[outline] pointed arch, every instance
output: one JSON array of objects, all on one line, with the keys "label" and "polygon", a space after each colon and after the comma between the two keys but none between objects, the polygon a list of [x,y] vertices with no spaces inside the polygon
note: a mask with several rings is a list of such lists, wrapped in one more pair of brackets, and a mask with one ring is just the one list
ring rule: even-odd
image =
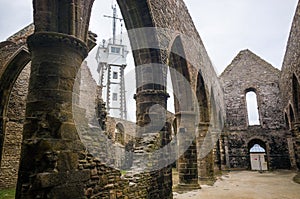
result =
[{"label": "pointed arch", "polygon": [[300,97],[300,87],[298,79],[295,74],[293,74],[292,81],[292,88],[293,102],[293,106],[295,109],[294,108],[295,113],[294,111],[295,116],[295,120],[298,120],[299,113],[300,101],[299,103]]},{"label": "pointed arch", "polygon": [[291,104],[289,106],[289,122],[290,128],[292,128],[295,121],[295,117],[294,110]]},{"label": "pointed arch", "polygon": [[115,141],[123,145],[125,144],[125,129],[122,123],[120,123],[120,122],[116,124],[115,133]]},{"label": "pointed arch", "polygon": [[0,94],[1,98],[0,111],[0,164],[1,162],[2,154],[4,141],[5,133],[6,120],[7,110],[11,93],[14,85],[19,75],[24,68],[30,61],[30,55],[28,51],[25,47],[21,47],[12,55],[10,59],[7,63],[3,68],[3,72],[0,77]]},{"label": "pointed arch", "polygon": [[207,92],[203,77],[201,72],[199,69],[197,76],[197,81],[196,92],[197,100],[199,108],[200,120],[199,122],[209,122],[210,118],[209,117],[209,110],[208,103]]},{"label": "pointed arch", "polygon": [[169,55],[169,63],[171,79],[173,87],[175,112],[186,111],[193,111],[192,102],[192,95],[190,83],[190,76],[188,68],[188,64],[189,64],[185,58],[185,54],[183,45],[180,36],[177,36],[172,45],[170,54]]}]

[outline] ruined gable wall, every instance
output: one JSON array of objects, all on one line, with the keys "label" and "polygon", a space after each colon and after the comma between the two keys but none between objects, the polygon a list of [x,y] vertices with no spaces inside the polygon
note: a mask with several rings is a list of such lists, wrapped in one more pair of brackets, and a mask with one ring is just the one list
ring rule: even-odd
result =
[{"label": "ruined gable wall", "polygon": [[269,128],[274,129],[284,127],[284,122],[282,110],[282,104],[279,92],[279,83],[280,71],[275,68],[248,50],[240,52],[238,56],[233,61],[225,70],[220,77],[222,83],[224,88],[224,92],[226,108],[227,118],[226,124],[228,129],[237,130],[247,129],[248,125],[248,120],[246,100],[246,89],[252,88],[256,90],[257,102],[259,109],[259,115],[262,128]]},{"label": "ruined gable wall", "polygon": [[[286,169],[290,168],[290,164],[287,135],[288,133],[285,127],[282,109],[282,105],[279,88],[280,71],[275,68],[247,49],[239,53],[232,62],[225,70],[220,77],[224,90],[227,118],[224,134],[228,149],[227,155],[228,159],[227,166],[231,168],[250,169],[250,160],[248,144],[251,140],[256,139],[262,140],[266,144],[267,148],[266,160],[268,164],[269,169]],[[246,101],[246,89],[254,88],[257,95],[257,103],[259,107],[259,115],[261,125],[248,126],[248,117]]]}]

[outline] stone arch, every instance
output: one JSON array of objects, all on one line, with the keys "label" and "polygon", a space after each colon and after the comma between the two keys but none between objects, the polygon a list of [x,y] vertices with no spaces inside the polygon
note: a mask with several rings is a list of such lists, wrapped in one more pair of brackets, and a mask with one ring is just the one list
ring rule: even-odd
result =
[{"label": "stone arch", "polygon": [[3,71],[5,71],[1,74],[0,81],[0,94],[1,98],[0,111],[1,115],[0,116],[0,163],[1,161],[1,156],[3,144],[5,129],[5,125],[6,121],[5,120],[7,112],[7,109],[11,92],[12,92],[13,87],[19,75],[24,68],[29,62],[30,61],[30,57],[29,53],[25,47],[21,47],[12,55],[10,59],[4,67],[3,65]]},{"label": "stone arch", "polygon": [[188,147],[183,154],[179,157],[178,162],[179,182],[179,186],[183,185],[188,186],[194,188],[199,186],[198,183],[197,158],[197,152],[195,135],[195,131],[196,115],[194,106],[195,100],[193,94],[189,69],[191,66],[187,60],[185,54],[185,50],[183,45],[181,36],[177,36],[174,40],[170,52],[168,60],[168,64],[170,68],[170,72],[172,83],[174,95],[174,101],[177,131],[179,135],[178,141],[179,151],[182,151],[186,144],[185,139],[186,137],[186,141],[190,142]]},{"label": "stone arch", "polygon": [[174,100],[175,112],[177,113],[181,111],[193,111],[192,95],[191,88],[191,84],[187,85],[186,82],[190,83],[190,76],[188,66],[189,64],[186,59],[185,56],[184,48],[182,44],[181,37],[177,36],[172,45],[170,54],[169,55],[169,67],[174,70],[171,70],[170,72],[174,93]]},{"label": "stone arch", "polygon": [[27,94],[28,85],[30,69],[29,68],[30,57],[26,47],[21,47],[11,55],[9,60],[3,67],[3,72],[0,77],[0,90],[1,102],[0,109],[1,113],[0,120],[0,170],[1,168],[0,177],[0,187],[13,187],[16,185],[20,154],[21,150],[22,132],[25,115],[25,105]]},{"label": "stone arch", "polygon": [[287,112],[285,110],[284,115],[284,116],[286,128],[289,128],[289,120]]},{"label": "stone arch", "polygon": [[[161,54],[158,43],[157,33],[150,29],[151,27],[155,27],[147,1],[137,1],[131,0],[127,1],[121,0],[117,0],[118,4],[123,17],[125,22],[126,29],[128,30],[128,34],[130,41],[135,64],[137,66],[143,66],[136,68],[136,79],[137,93],[147,90],[151,89],[160,90],[164,91],[165,82],[163,74],[164,74],[163,69],[158,66],[153,66],[153,64],[162,64]],[[157,81],[157,84],[152,83]],[[152,82],[150,84],[147,82]]]},{"label": "stone arch", "polygon": [[209,122],[210,118],[209,117],[209,109],[208,104],[207,91],[206,87],[201,71],[198,71],[197,80],[196,92],[197,100],[199,108],[200,120],[199,122]]},{"label": "stone arch", "polygon": [[125,144],[125,129],[122,123],[120,123],[120,122],[116,124],[115,131],[115,141],[123,145]]},{"label": "stone arch", "polygon": [[248,153],[247,157],[249,164],[250,162],[249,166],[249,170],[251,167],[250,150],[255,144],[257,144],[262,147],[265,151],[265,157],[267,165],[266,168],[268,171],[270,161],[269,148],[268,142],[264,139],[260,137],[256,137],[258,136],[254,137],[253,137],[248,140],[247,145]]},{"label": "stone arch", "polygon": [[200,181],[204,181],[205,179],[210,178],[211,171],[213,170],[212,161],[212,154],[210,153],[207,155],[203,155],[206,154],[205,149],[209,147],[205,141],[208,131],[210,124],[210,110],[208,98],[208,93],[202,74],[202,73],[199,69],[197,76],[197,80],[196,91],[197,101],[199,108],[199,121],[197,139],[197,159],[198,175],[198,179],[200,179]]},{"label": "stone arch", "polygon": [[293,126],[295,122],[295,113],[292,105],[290,103],[289,108],[289,121],[290,129],[294,127]]},{"label": "stone arch", "polygon": [[258,144],[262,147],[267,151],[267,141],[261,137],[258,137],[257,136],[250,138],[247,142],[248,150],[249,148],[248,152],[255,144]]},{"label": "stone arch", "polygon": [[293,101],[293,105],[295,112],[294,111],[295,117],[295,121],[298,121],[299,113],[300,103],[299,99],[300,101],[300,85],[297,77],[294,73],[292,79],[292,89]]}]

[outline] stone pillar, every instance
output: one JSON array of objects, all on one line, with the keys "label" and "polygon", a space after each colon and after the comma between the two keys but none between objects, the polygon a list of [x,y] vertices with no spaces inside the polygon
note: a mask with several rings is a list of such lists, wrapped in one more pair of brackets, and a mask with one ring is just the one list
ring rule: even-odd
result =
[{"label": "stone pillar", "polygon": [[158,152],[158,150],[166,146],[170,141],[171,132],[167,132],[166,117],[167,100],[169,96],[163,89],[146,89],[144,90],[139,90],[135,96],[137,107],[137,141],[134,151],[134,158],[133,167],[135,170],[139,170],[146,176],[151,176],[149,181],[147,182],[147,197],[150,198],[172,199],[172,170],[171,165],[165,164],[165,162],[169,157],[168,150],[164,150],[164,153]]},{"label": "stone pillar", "polygon": [[229,150],[229,146],[228,137],[226,134],[224,137],[224,147],[225,157],[226,165],[227,169],[230,169],[230,163]]},{"label": "stone pillar", "polygon": [[224,136],[222,133],[220,137],[220,143],[219,141],[220,146],[220,150],[221,166],[221,170],[226,170],[226,158],[225,149]]},{"label": "stone pillar", "polygon": [[199,152],[198,153],[198,166],[199,180],[200,184],[210,184],[213,182],[214,174],[214,162],[213,153],[212,140],[212,136],[210,132],[208,131],[209,129],[210,124],[208,123],[199,123],[198,128],[197,149],[198,147]]},{"label": "stone pillar", "polygon": [[31,52],[32,59],[30,80],[27,100],[26,117],[24,127],[21,159],[19,172],[16,198],[70,198],[75,199],[84,198],[84,183],[89,180],[90,171],[78,171],[79,154],[85,149],[79,138],[73,119],[72,106],[72,97],[75,92],[75,103],[78,103],[79,85],[74,85],[77,72],[83,60],[87,55],[87,48],[85,43],[75,37],[60,33],[44,32],[40,32],[34,34],[28,38],[28,45]]},{"label": "stone pillar", "polygon": [[216,174],[220,173],[221,169],[221,157],[220,140],[220,130],[216,129],[214,129],[213,132],[212,145],[214,145],[213,153],[214,169],[214,174]]},{"label": "stone pillar", "polygon": [[176,114],[176,119],[178,123],[178,139],[179,153],[178,168],[179,180],[178,189],[196,189],[200,188],[198,181],[197,160],[196,136],[195,127],[195,112],[186,111],[182,111]]},{"label": "stone pillar", "polygon": [[294,139],[295,143],[294,141],[295,148],[294,146],[295,150],[294,148],[295,151],[295,155],[296,163],[298,170],[300,170],[300,123],[294,123],[293,127],[292,132]]}]

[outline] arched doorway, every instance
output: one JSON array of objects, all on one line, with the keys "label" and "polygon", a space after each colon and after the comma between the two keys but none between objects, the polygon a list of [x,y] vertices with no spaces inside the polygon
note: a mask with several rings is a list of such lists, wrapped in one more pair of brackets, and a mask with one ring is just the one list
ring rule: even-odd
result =
[{"label": "arched doorway", "polygon": [[248,144],[248,148],[250,155],[250,165],[251,170],[265,171],[268,170],[268,162],[266,144],[262,140],[258,139],[252,139]]}]

